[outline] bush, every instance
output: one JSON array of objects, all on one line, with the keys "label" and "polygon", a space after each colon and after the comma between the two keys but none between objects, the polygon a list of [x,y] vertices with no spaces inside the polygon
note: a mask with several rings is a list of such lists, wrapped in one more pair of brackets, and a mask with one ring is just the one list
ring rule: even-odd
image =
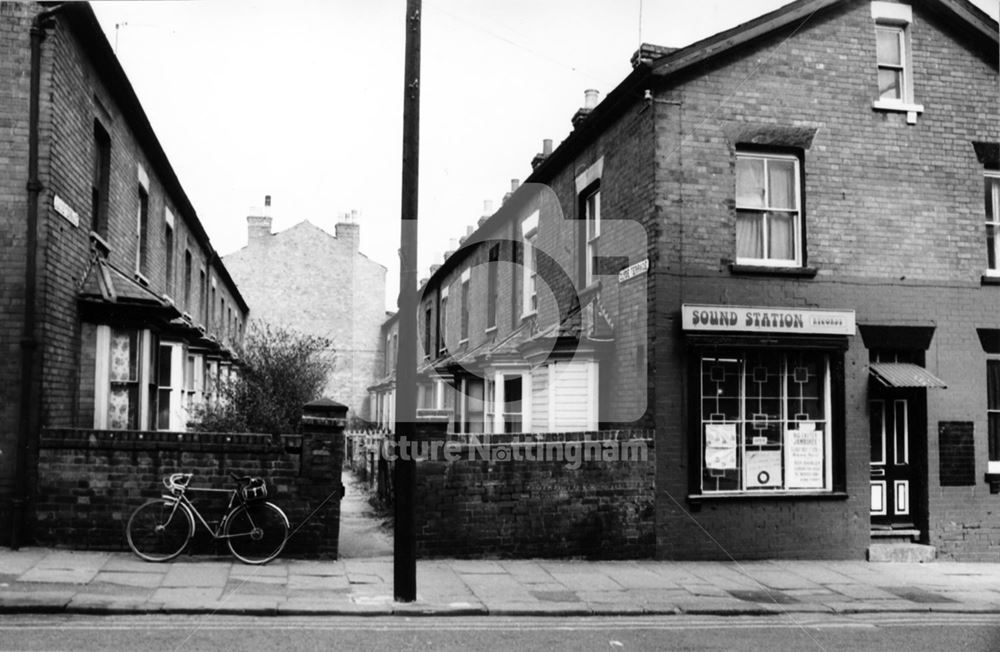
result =
[{"label": "bush", "polygon": [[197,407],[190,426],[196,430],[206,432],[252,432],[276,434],[298,432],[303,405],[321,397],[333,364],[333,353],[331,340],[264,323],[250,322],[242,347],[237,351],[240,358],[238,372],[218,389],[219,401],[215,404],[203,404]]}]

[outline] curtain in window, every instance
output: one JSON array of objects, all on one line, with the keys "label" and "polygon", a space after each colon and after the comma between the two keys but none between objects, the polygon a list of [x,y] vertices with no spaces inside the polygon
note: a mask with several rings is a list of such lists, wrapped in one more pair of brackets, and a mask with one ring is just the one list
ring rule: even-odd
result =
[{"label": "curtain in window", "polygon": [[788,213],[770,213],[768,217],[769,221],[769,258],[789,260],[794,259],[794,232],[793,215]]},{"label": "curtain in window", "polygon": [[764,179],[764,160],[757,158],[738,158],[736,173],[737,180],[736,189],[736,202],[738,208],[764,208],[764,190],[765,186]]},{"label": "curtain in window", "polygon": [[794,162],[790,160],[779,160],[773,159],[768,161],[768,208],[796,209],[794,179]]},{"label": "curtain in window", "polygon": [[739,211],[737,217],[737,256],[741,258],[751,258],[756,259],[763,258],[763,213],[748,211]]}]

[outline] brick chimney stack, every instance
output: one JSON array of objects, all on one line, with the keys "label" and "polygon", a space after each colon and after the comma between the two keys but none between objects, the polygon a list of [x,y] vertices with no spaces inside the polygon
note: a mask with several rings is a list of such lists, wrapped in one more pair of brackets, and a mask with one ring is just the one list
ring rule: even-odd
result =
[{"label": "brick chimney stack", "polygon": [[358,251],[360,238],[360,225],[357,224],[358,214],[358,210],[352,210],[348,213],[344,213],[340,221],[335,226],[335,235],[337,239],[343,241],[348,245],[352,251]]},{"label": "brick chimney stack", "polygon": [[265,199],[264,207],[250,207],[250,213],[247,217],[248,231],[248,245],[264,244],[271,235],[272,218],[270,214],[271,196],[266,194]]}]

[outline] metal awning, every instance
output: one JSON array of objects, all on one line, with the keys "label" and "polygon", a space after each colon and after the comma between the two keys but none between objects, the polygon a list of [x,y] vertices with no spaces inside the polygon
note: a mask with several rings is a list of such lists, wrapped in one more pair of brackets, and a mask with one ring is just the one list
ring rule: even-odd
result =
[{"label": "metal awning", "polygon": [[911,363],[897,363],[882,362],[878,363],[871,363],[869,367],[871,375],[884,386],[899,388],[946,388],[947,386],[944,382],[919,365]]}]

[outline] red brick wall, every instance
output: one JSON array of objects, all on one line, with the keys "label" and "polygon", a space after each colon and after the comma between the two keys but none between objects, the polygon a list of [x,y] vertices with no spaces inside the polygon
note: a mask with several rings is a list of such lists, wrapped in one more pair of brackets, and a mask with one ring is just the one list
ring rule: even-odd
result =
[{"label": "red brick wall", "polygon": [[[71,430],[44,430],[39,457],[39,483],[33,537],[38,544],[79,549],[126,550],[125,527],[132,511],[146,500],[162,495],[162,477],[175,472],[193,472],[192,487],[233,488],[229,473],[264,476],[268,485],[269,499],[285,511],[296,534],[285,547],[287,554],[305,556],[336,556],[339,525],[339,499],[330,500],[310,521],[305,520],[340,484],[340,469],[343,458],[343,436],[339,433],[328,439],[317,439],[310,435],[282,437],[281,445],[275,445],[268,435],[230,435],[226,434]],[[227,499],[191,491],[190,495],[208,522],[218,522],[224,512]],[[199,524],[192,552],[211,552],[217,548]],[[323,454],[313,455],[313,451],[323,448]]]},{"label": "red brick wall", "polygon": [[[475,557],[486,555],[521,558],[542,557],[583,557],[607,559],[646,558],[654,555],[654,482],[656,456],[646,432],[613,433],[561,433],[546,435],[492,435],[489,443],[472,452],[468,447],[455,448],[455,459],[449,461],[443,455],[417,463],[417,554],[429,557]],[[515,446],[530,448],[537,456],[541,447],[556,442],[580,442],[585,439],[627,442],[644,447],[648,457],[639,461],[585,461],[576,469],[560,461],[519,461],[506,457]]]},{"label": "red brick wall", "polygon": [[[855,309],[859,324],[934,325],[936,334],[926,355],[928,369],[948,382],[948,390],[928,390],[928,443],[929,540],[944,557],[996,560],[1000,547],[999,499],[982,480],[986,468],[985,361],[974,328],[1000,326],[998,287],[979,284],[986,265],[983,223],[983,172],[970,141],[1000,141],[1000,112],[996,103],[983,101],[997,88],[997,54],[967,50],[968,39],[914,4],[913,43],[915,97],[926,109],[914,125],[906,125],[905,115],[875,111],[875,35],[868,3],[849,3],[812,17],[796,34],[784,33],[706,66],[656,95],[681,106],[657,103],[657,204],[664,230],[656,282],[654,350],[658,465],[657,480],[657,553],[663,557],[863,557],[869,540],[868,353],[859,335],[851,338],[846,356],[846,500],[718,500],[688,514],[689,420],[684,373],[688,360],[679,328],[681,303],[703,303]],[[816,278],[750,277],[729,272],[735,253],[735,154],[731,134],[745,124],[812,127],[817,133],[804,158],[808,264],[818,269]],[[972,487],[941,487],[938,478],[937,421],[955,419],[975,422],[977,484]]]}]

